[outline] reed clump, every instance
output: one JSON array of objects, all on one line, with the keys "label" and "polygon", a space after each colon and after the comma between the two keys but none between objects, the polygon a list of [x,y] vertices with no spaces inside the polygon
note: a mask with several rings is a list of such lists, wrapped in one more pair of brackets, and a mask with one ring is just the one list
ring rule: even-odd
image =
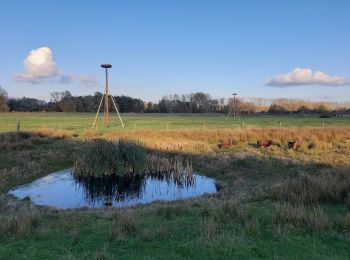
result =
[{"label": "reed clump", "polygon": [[142,173],[144,162],[145,164],[146,150],[142,145],[134,141],[132,141],[121,139],[117,141],[109,141],[100,139],[96,139],[87,142],[79,152],[78,157],[74,165],[74,175],[81,177],[96,177],[114,175],[122,175],[125,173],[134,173],[138,174]]},{"label": "reed clump", "polygon": [[74,165],[74,173],[76,177],[95,177],[130,174],[171,174],[179,178],[182,176],[192,176],[192,163],[180,156],[171,156],[163,154],[151,152],[143,145],[139,142],[126,139],[120,139],[116,141],[109,141],[101,139],[93,139],[95,140],[88,141],[79,152],[78,157]]},{"label": "reed clump", "polygon": [[272,194],[272,198],[279,201],[286,201],[295,204],[310,204],[320,202],[331,202],[335,203],[344,201],[347,197],[350,191],[350,175],[345,171],[337,170],[339,171],[324,171],[317,175],[303,174],[291,178],[273,189]]}]

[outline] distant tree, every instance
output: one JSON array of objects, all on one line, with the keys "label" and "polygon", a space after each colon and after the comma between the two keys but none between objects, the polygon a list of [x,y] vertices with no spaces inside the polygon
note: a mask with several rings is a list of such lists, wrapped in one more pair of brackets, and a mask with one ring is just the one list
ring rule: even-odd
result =
[{"label": "distant tree", "polygon": [[325,104],[321,104],[318,108],[317,110],[318,110],[317,112],[321,114],[330,112],[330,108],[326,105]]},{"label": "distant tree", "polygon": [[210,95],[202,92],[197,92],[192,94],[191,93],[190,103],[191,101],[192,112],[199,113],[210,112],[208,111],[210,106],[209,105]]},{"label": "distant tree", "polygon": [[147,102],[146,104],[145,102],[144,112],[147,113],[154,113],[159,112],[158,109],[158,104],[153,103],[151,102]]},{"label": "distant tree", "polygon": [[50,93],[51,97],[52,100],[50,101],[52,102],[54,107],[53,106],[54,111],[61,112],[75,112],[76,110],[76,103],[73,97],[69,91],[65,91],[61,92],[54,92]]},{"label": "distant tree", "polygon": [[120,112],[132,112],[139,113],[144,111],[144,103],[143,101],[139,99],[135,99],[131,97],[127,96],[116,96],[115,98],[116,102],[119,107]]},{"label": "distant tree", "polygon": [[299,109],[297,109],[296,113],[299,114],[308,114],[312,112],[312,111],[309,107],[304,105],[304,106],[299,107]]},{"label": "distant tree", "polygon": [[257,111],[257,107],[256,106],[253,102],[249,102],[239,99],[238,108],[239,106],[239,111],[242,113],[246,113],[250,115],[256,112]]},{"label": "distant tree", "polygon": [[22,98],[16,98],[18,99],[13,98],[9,99],[8,102],[8,106],[10,111],[27,112],[37,112],[46,110],[47,104],[45,101],[36,99],[34,98],[28,98],[24,97]]},{"label": "distant tree", "polygon": [[8,102],[8,94],[6,90],[4,90],[0,85],[0,111],[8,111],[7,100]]},{"label": "distant tree", "polygon": [[283,106],[275,104],[272,104],[269,108],[268,112],[270,113],[277,114],[285,114],[289,112],[288,109],[287,109]]}]

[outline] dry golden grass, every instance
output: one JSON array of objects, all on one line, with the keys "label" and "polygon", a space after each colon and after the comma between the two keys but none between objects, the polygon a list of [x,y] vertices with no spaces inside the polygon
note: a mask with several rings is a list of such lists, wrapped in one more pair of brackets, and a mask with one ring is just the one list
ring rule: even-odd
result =
[{"label": "dry golden grass", "polygon": [[[348,148],[350,147],[350,128],[346,127],[339,128],[335,127],[331,127],[323,129],[319,128],[306,128],[284,128],[280,129],[272,128],[266,128],[260,129],[256,128],[246,129],[196,129],[164,130],[135,130],[107,132],[103,134],[97,131],[91,130],[87,130],[79,134],[81,138],[89,139],[96,138],[114,139],[125,138],[136,139],[145,143],[150,147],[155,148],[181,150],[188,150],[193,151],[194,148],[202,146],[209,151],[213,151],[220,142],[225,143],[229,143],[234,146],[244,143],[249,143],[256,144],[256,141],[264,139],[268,140],[272,140],[275,146],[287,148],[289,141],[297,141],[299,150],[304,150],[317,149],[322,150],[344,145]],[[74,131],[68,131],[46,128],[42,128],[38,130],[39,135],[54,137],[79,137]]]},{"label": "dry golden grass", "polygon": [[61,138],[67,138],[78,137],[78,134],[73,131],[63,130],[59,130],[51,128],[41,128],[36,132],[41,136],[45,136]]}]

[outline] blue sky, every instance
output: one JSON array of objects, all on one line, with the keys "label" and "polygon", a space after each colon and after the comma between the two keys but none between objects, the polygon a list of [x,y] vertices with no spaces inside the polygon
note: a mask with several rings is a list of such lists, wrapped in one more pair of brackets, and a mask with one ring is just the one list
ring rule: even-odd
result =
[{"label": "blue sky", "polygon": [[[93,94],[97,90],[103,91],[104,75],[99,65],[103,63],[111,63],[110,80],[113,95],[125,94],[145,100],[158,101],[163,95],[204,91],[215,97],[228,97],[234,92],[246,97],[259,96],[268,98],[283,97],[317,100],[350,101],[350,1],[311,1],[307,0],[281,1],[152,1],[64,1],[32,1],[0,0],[0,85],[13,97],[34,97],[48,100],[52,91],[68,90],[77,95]],[[28,72],[23,62],[32,51],[46,46],[50,51],[47,55],[55,65],[37,67]],[[45,72],[38,71],[46,68],[53,69]],[[58,80],[63,77],[68,80]],[[82,79],[88,79],[88,84]]]}]

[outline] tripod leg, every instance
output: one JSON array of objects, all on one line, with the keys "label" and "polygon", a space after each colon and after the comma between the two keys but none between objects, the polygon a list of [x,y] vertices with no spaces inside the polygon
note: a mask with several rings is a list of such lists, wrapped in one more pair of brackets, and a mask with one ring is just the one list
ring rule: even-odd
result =
[{"label": "tripod leg", "polygon": [[97,118],[102,104],[104,97],[104,96],[103,94],[99,105],[98,110],[95,117],[93,124],[92,128],[93,127],[95,127]]},{"label": "tripod leg", "polygon": [[233,104],[230,110],[228,115],[227,116],[225,120],[227,120],[231,113],[234,106],[234,104]]},{"label": "tripod leg", "polygon": [[118,109],[114,100],[114,98],[111,94],[111,98],[113,102],[115,108],[119,118],[123,128],[124,128],[124,125],[121,117],[119,113]]}]

